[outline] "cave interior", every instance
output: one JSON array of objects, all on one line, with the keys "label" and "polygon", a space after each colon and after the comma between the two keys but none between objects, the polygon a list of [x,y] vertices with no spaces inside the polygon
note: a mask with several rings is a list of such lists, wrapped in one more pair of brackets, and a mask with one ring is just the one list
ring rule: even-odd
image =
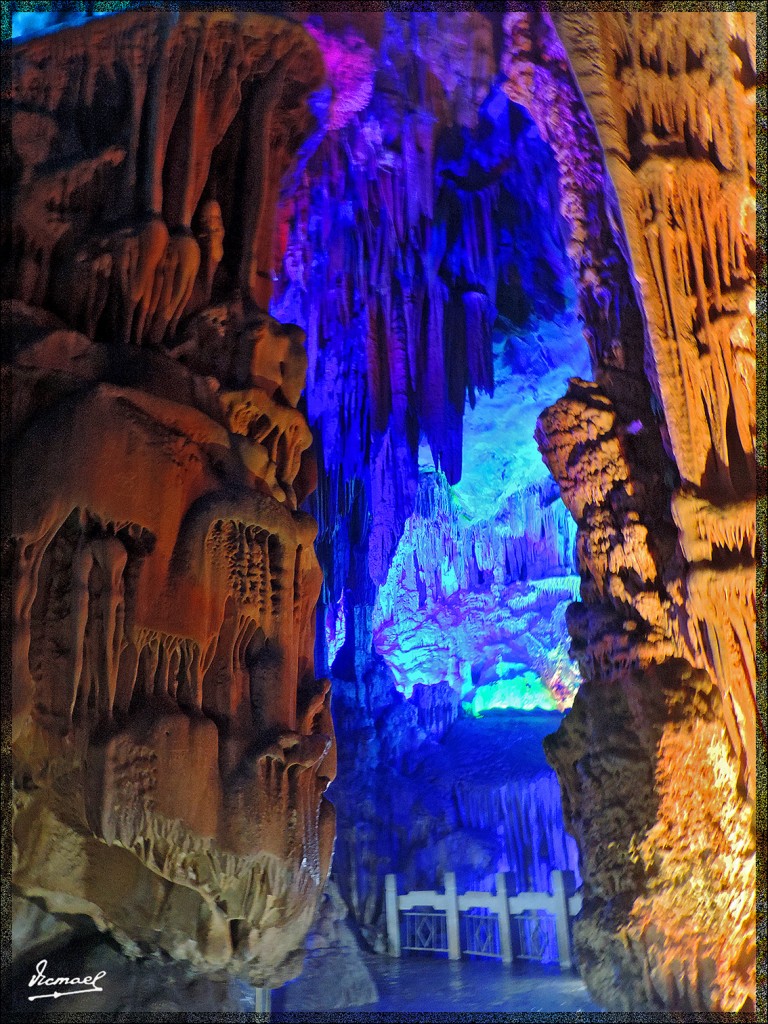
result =
[{"label": "cave interior", "polygon": [[[478,8],[264,12],[97,4],[39,13],[11,3],[3,118],[3,461],[12,496],[3,518],[4,655],[12,672],[13,954],[24,970],[44,952],[102,934],[127,958],[166,957],[189,977],[271,991],[316,971],[342,974],[357,951],[386,956],[385,876],[396,873],[401,891],[442,889],[453,871],[460,891],[492,892],[501,871],[511,892],[549,892],[557,870],[582,897],[572,930],[575,964],[592,997],[604,1010],[726,1012],[755,1010],[755,781],[765,748],[757,681],[757,567],[766,551],[758,530],[757,291],[755,112],[758,71],[754,14],[716,12],[486,12]],[[537,958],[557,964],[556,945]]]}]

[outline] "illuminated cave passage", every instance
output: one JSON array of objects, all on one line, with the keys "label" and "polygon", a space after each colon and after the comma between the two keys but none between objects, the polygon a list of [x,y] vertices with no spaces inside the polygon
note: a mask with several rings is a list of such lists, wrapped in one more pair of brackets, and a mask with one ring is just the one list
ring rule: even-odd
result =
[{"label": "illuminated cave passage", "polygon": [[[575,292],[562,239],[554,156],[525,112],[495,89],[479,108],[475,126],[450,131],[436,145],[433,218],[421,230],[448,239],[437,276],[447,295],[443,337],[425,339],[430,346],[454,345],[457,363],[464,343],[485,348],[474,364],[484,367],[483,388],[466,407],[460,390],[461,450],[445,452],[426,406],[417,457],[410,465],[413,507],[370,604],[364,607],[353,581],[334,596],[329,585],[324,635],[332,674],[341,773],[332,790],[339,818],[334,876],[370,944],[381,948],[384,873],[398,871],[407,890],[439,887],[448,869],[465,889],[492,889],[495,871],[506,870],[516,891],[549,891],[552,869],[578,870],[575,845],[563,830],[554,774],[542,757],[541,738],[556,728],[578,685],[578,672],[567,655],[566,606],[579,594],[574,553],[576,526],[560,499],[533,438],[538,413],[562,394],[569,376],[590,377],[589,355],[574,308]],[[334,323],[328,285],[313,284],[328,271],[317,258],[306,283],[308,308],[319,307],[318,320]],[[355,346],[355,323],[318,335],[318,367],[327,345]],[[413,279],[391,296],[394,320],[417,291],[421,253],[415,251]],[[315,397],[311,371],[308,406],[323,423],[322,389]],[[473,717],[495,709],[513,709],[524,714],[492,714],[481,726]],[[378,174],[395,189],[403,185],[386,166]],[[418,383],[397,382],[391,367],[390,388],[407,392]],[[360,677],[376,679],[361,703]],[[297,301],[296,289],[288,285],[282,301]],[[370,633],[361,641],[359,623],[370,619]],[[470,320],[483,302],[485,321]],[[394,409],[387,430],[397,437]]]},{"label": "illuminated cave passage", "polygon": [[[14,954],[19,1006],[43,949],[77,973],[107,964],[111,987],[82,997],[75,1010],[252,1009],[274,989],[276,1010],[409,1009],[408,968],[386,958],[385,874],[397,873],[401,889],[440,889],[452,870],[461,890],[489,890],[503,871],[510,891],[548,891],[552,869],[571,870],[583,906],[572,927],[577,976],[557,975],[552,943],[527,975],[517,962],[490,996],[470,964],[454,1009],[740,1010],[754,1006],[756,490],[755,313],[755,27],[752,15],[439,11],[287,13],[102,10],[15,14],[3,160],[2,278],[4,459],[14,496],[3,526],[3,608],[12,674]],[[122,953],[159,956],[174,991],[143,960],[141,979]]]},{"label": "illuminated cave passage", "polygon": [[375,648],[394,674],[398,689],[411,698],[415,687],[448,684],[465,710],[475,714],[494,708],[564,710],[571,705],[580,677],[569,657],[565,609],[579,594],[575,554],[576,525],[560,499],[558,489],[542,462],[533,437],[537,414],[561,394],[568,377],[590,377],[588,354],[575,314],[569,309],[553,319],[529,319],[524,326],[494,332],[494,395],[478,396],[475,408],[464,413],[462,479],[453,488],[435,468],[428,449],[421,449],[416,509],[407,522],[384,584],[378,590],[373,619]]},{"label": "illuminated cave passage", "polygon": [[[565,609],[579,593],[574,550],[576,529],[535,444],[537,414],[561,395],[570,376],[590,378],[590,360],[575,308],[576,291],[565,246],[555,158],[526,111],[491,83],[491,41],[482,22],[469,23],[477,74],[487,78],[474,103],[455,112],[456,123],[433,128],[433,146],[425,147],[423,120],[447,118],[438,106],[409,115],[410,83],[424,76],[423,60],[404,54],[401,24],[388,20],[370,99],[309,158],[304,189],[289,203],[286,253],[271,312],[306,327],[309,363],[306,409],[321,453],[321,482],[313,510],[320,524],[319,554],[326,574],[318,621],[318,661],[327,661],[331,675],[341,772],[331,791],[338,815],[334,878],[367,942],[382,949],[384,875],[397,871],[406,889],[440,887],[445,871],[454,871],[462,888],[490,890],[497,870],[507,871],[515,891],[548,891],[553,869],[571,869],[579,880],[576,847],[562,826],[555,774],[543,758],[541,738],[556,728],[578,685],[578,671],[568,658]],[[472,717],[497,708],[524,713],[498,715],[475,727]],[[381,348],[371,351],[371,322]]]}]

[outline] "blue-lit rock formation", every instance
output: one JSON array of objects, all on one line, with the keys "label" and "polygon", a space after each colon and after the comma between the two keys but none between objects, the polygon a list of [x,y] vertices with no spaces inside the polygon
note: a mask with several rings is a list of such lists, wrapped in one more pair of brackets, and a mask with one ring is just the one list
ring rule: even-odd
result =
[{"label": "blue-lit rock formation", "polygon": [[422,464],[416,508],[406,524],[384,584],[379,588],[373,618],[375,647],[391,667],[399,688],[409,697],[414,685],[447,682],[468,709],[476,713],[494,707],[569,708],[579,677],[567,654],[566,606],[579,596],[575,559],[576,527],[543,463],[532,436],[540,408],[561,393],[568,376],[583,376],[589,368],[586,347],[575,317],[568,312],[551,321],[531,319],[527,326],[496,333],[494,396],[481,396],[464,417],[464,471],[460,483],[451,488],[442,472]]},{"label": "blue-lit rock formation", "polygon": [[[341,777],[333,792],[340,818],[335,871],[356,918],[371,942],[381,943],[383,874],[401,872],[405,886],[427,888],[441,884],[443,871],[455,870],[466,888],[490,888],[495,870],[507,870],[513,888],[547,890],[552,868],[578,870],[575,847],[565,833],[556,777],[541,756],[541,737],[560,722],[558,714],[537,715],[534,710],[570,707],[579,678],[567,654],[566,608],[578,594],[574,547],[575,527],[531,438],[537,414],[547,395],[559,395],[569,374],[585,372],[586,349],[574,318],[567,311],[552,321],[530,319],[526,324],[497,335],[494,397],[480,396],[464,420],[465,469],[460,483],[452,488],[424,448],[415,509],[407,521],[386,580],[378,590],[372,620],[375,650],[388,669],[342,651],[334,669],[350,679],[336,682],[334,712],[340,739]],[[476,720],[470,717],[497,708],[518,708],[523,714],[491,714]],[[341,633],[334,618],[330,635],[338,644]]]},{"label": "blue-lit rock formation", "polygon": [[495,871],[508,871],[510,891],[548,891],[553,868],[570,869],[579,877],[576,845],[565,833],[557,781],[542,754],[541,739],[559,724],[561,716],[555,712],[494,711],[480,718],[457,717],[451,690],[438,686],[418,687],[411,700],[396,692],[386,669],[379,667],[362,682],[335,680],[334,715],[340,737],[338,779],[332,790],[339,815],[334,871],[341,891],[364,937],[374,948],[384,949],[383,883],[386,872],[396,872],[404,889],[441,887],[445,871],[456,871],[460,889],[492,889]]},{"label": "blue-lit rock formation", "polygon": [[[563,308],[564,257],[552,158],[527,116],[492,87],[494,64],[491,26],[480,15],[390,14],[383,20],[382,37],[373,58],[362,39],[349,46],[348,62],[371,63],[371,83],[362,109],[347,114],[339,128],[329,131],[307,164],[303,182],[285,202],[283,219],[287,250],[271,307],[275,316],[295,318],[307,331],[309,419],[316,433],[320,479],[316,506],[328,601],[336,604],[344,587],[354,590],[353,601],[370,604],[370,578],[382,583],[405,522],[415,505],[419,444],[422,439],[451,485],[459,482],[462,466],[462,422],[466,401],[494,388],[492,331],[498,312],[512,322],[524,322],[529,312]],[[443,33],[460,37],[464,63],[448,76],[446,53],[434,51]],[[468,79],[477,81],[467,100]],[[420,45],[408,45],[413,33]]]},{"label": "blue-lit rock formation", "polygon": [[[540,736],[559,721],[558,714],[537,718],[526,738],[524,715],[515,722],[516,735],[531,757],[487,767],[493,783],[470,771],[471,715],[496,708],[561,710],[569,706],[579,679],[568,657],[564,609],[579,593],[574,556],[575,527],[532,440],[539,411],[561,395],[568,376],[589,374],[589,357],[574,308],[552,153],[525,112],[492,86],[493,42],[489,23],[477,16],[386,15],[379,40],[331,37],[309,25],[332,65],[346,68],[325,136],[306,164],[303,180],[284,202],[285,259],[270,309],[279,318],[294,319],[307,330],[308,370],[307,408],[318,456],[319,486],[312,508],[321,526],[317,545],[326,575],[317,654],[333,672],[342,777],[333,790],[340,821],[334,872],[355,919],[375,945],[383,935],[383,875],[402,871],[407,885],[432,887],[452,868],[466,885],[488,887],[496,870],[510,870],[514,887],[548,888],[550,870],[576,866],[575,849],[565,836],[554,775],[540,755]],[[510,742],[510,718],[492,716],[481,723],[490,750]],[[464,60],[453,74],[441,35],[454,39]],[[448,781],[453,763],[461,763],[464,782]]]}]

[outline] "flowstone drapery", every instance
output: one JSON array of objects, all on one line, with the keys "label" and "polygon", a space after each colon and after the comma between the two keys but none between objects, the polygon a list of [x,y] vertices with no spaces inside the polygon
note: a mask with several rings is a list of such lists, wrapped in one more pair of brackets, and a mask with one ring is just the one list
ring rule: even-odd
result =
[{"label": "flowstone drapery", "polygon": [[575,933],[584,974],[594,993],[608,1008],[734,1011],[754,1005],[755,954],[753,806],[756,732],[755,601],[755,174],[754,163],[755,23],[753,14],[595,14],[590,17],[509,14],[505,21],[507,92],[528,108],[560,162],[563,211],[569,223],[586,332],[596,361],[595,382],[572,381],[564,398],[542,413],[536,438],[576,522],[582,601],[569,610],[569,629],[583,678],[573,711],[546,747],[562,784],[566,819],[580,846],[587,900]]},{"label": "flowstone drapery", "polygon": [[13,494],[3,551],[13,626],[14,886],[58,913],[87,915],[135,952],[160,948],[205,970],[225,968],[259,985],[275,985],[300,970],[303,941],[329,870],[335,831],[333,809],[323,795],[336,770],[328,684],[313,677],[314,610],[323,577],[313,548],[317,524],[297,507],[314,483],[308,426],[298,407],[306,370],[303,333],[278,323],[261,310],[268,304],[276,189],[313,123],[305,102],[324,74],[316,46],[300,27],[266,16],[129,14],[91,22],[14,48],[12,56],[13,205],[3,226],[4,255],[14,258],[16,273],[4,280],[12,343],[3,354],[4,411]]}]

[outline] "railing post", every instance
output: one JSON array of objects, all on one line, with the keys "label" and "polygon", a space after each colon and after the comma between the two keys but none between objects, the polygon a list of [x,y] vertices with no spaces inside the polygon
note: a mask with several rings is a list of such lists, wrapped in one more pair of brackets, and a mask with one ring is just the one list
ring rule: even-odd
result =
[{"label": "railing post", "polygon": [[452,872],[446,872],[444,878],[446,901],[447,934],[448,942],[448,955],[450,960],[459,960],[461,955],[460,942],[459,911],[456,875]]},{"label": "railing post", "polygon": [[496,888],[497,910],[500,946],[502,962],[506,964],[512,964],[511,922],[510,918],[506,879],[506,873],[500,872],[496,874]]},{"label": "railing post", "polygon": [[570,970],[572,965],[571,951],[569,912],[568,903],[563,872],[559,870],[554,870],[551,875],[552,892],[554,900],[559,961],[561,970]]},{"label": "railing post", "polygon": [[401,957],[400,924],[397,885],[397,879],[395,874],[387,874],[385,878],[385,906],[389,956]]}]

